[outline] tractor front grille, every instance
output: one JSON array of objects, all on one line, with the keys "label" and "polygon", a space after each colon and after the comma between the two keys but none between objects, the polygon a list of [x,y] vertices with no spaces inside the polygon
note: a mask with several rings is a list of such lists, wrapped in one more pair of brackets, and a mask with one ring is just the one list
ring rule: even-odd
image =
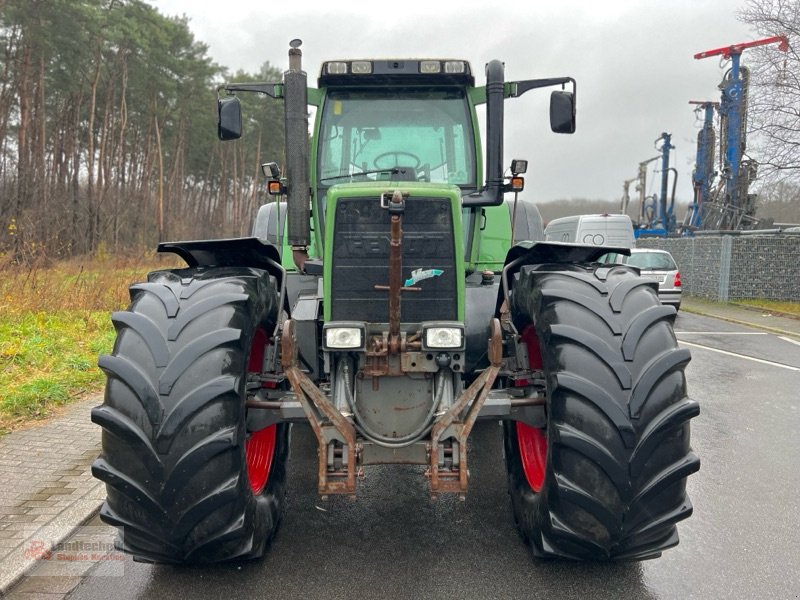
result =
[{"label": "tractor front grille", "polygon": [[[381,207],[380,198],[340,198],[336,205],[334,229],[331,292],[331,315],[333,320],[349,320],[384,323],[389,322],[388,291],[374,289],[375,284],[389,286],[390,224],[390,212]],[[422,292],[403,292],[401,299],[401,322],[412,323],[430,320],[455,320],[457,316],[457,299],[454,228],[450,201],[446,198],[407,197],[402,218],[402,282],[411,278],[414,270],[439,270],[442,274],[424,279],[415,284]]]}]

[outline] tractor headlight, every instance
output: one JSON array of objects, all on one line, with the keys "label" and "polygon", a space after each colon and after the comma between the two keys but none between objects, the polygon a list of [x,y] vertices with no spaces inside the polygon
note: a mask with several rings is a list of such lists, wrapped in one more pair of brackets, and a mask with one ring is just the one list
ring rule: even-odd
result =
[{"label": "tractor headlight", "polygon": [[325,65],[325,69],[328,75],[338,75],[347,74],[348,70],[346,62],[326,62]]},{"label": "tractor headlight", "polygon": [[372,62],[368,61],[353,61],[351,64],[351,69],[353,74],[371,74],[373,69]]},{"label": "tractor headlight", "polygon": [[429,74],[435,74],[441,72],[441,61],[436,61],[429,60],[425,61],[420,61],[420,73]]},{"label": "tractor headlight", "polygon": [[324,332],[325,348],[335,350],[345,349],[349,350],[360,349],[364,348],[364,334],[363,327],[351,324],[337,324],[330,326],[326,326]]},{"label": "tractor headlight", "polygon": [[444,63],[445,69],[445,73],[452,74],[461,74],[466,73],[467,69],[465,61],[447,61]]},{"label": "tractor headlight", "polygon": [[463,329],[459,327],[432,326],[424,329],[425,349],[461,349],[463,345]]}]

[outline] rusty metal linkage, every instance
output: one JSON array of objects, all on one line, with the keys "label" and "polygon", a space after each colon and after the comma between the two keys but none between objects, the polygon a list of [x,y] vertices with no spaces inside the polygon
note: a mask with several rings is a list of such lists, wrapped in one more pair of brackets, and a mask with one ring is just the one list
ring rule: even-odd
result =
[{"label": "rusty metal linkage", "polygon": [[[462,392],[457,400],[450,408],[436,423],[431,431],[429,475],[432,493],[447,492],[465,493],[468,485],[467,450],[467,440],[479,413],[491,389],[502,363],[502,335],[499,321],[495,318],[490,321],[490,337],[488,341],[488,356],[491,363],[470,386]],[[459,462],[457,470],[442,470],[439,466],[439,441],[450,437],[454,438],[459,444]],[[459,420],[463,411],[469,405],[469,409],[463,421]]]},{"label": "rusty metal linkage", "polygon": [[389,286],[374,284],[374,289],[389,292],[389,331],[387,349],[389,354],[396,355],[402,351],[400,330],[401,316],[401,292],[422,292],[420,287],[404,287],[402,276],[402,242],[403,238],[402,225],[402,218],[405,208],[403,193],[395,189],[389,202],[384,204],[384,196],[381,197],[382,206],[390,212],[390,244],[389,267]]},{"label": "rusty metal linkage", "polygon": [[391,230],[389,268],[389,354],[396,354],[400,353],[400,329],[401,311],[400,290],[402,286],[402,216],[404,209],[404,203],[402,195],[399,191],[395,191],[389,205],[391,216]]},{"label": "rusty metal linkage", "polygon": [[[321,495],[334,494],[356,494],[356,433],[353,426],[334,406],[298,366],[296,341],[294,331],[294,321],[289,319],[284,323],[281,341],[281,360],[283,369],[299,401],[318,440],[319,467],[318,476],[318,490]],[[343,472],[329,471],[327,461],[327,446],[334,441],[340,441],[346,451],[346,459],[343,463]]]}]

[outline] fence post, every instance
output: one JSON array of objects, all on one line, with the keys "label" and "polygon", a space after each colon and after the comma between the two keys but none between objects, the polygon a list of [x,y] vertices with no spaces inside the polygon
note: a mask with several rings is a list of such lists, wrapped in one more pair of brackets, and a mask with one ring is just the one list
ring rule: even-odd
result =
[{"label": "fence post", "polygon": [[722,236],[720,248],[720,262],[719,285],[718,294],[720,302],[729,302],[730,280],[730,275],[733,237],[729,236]]}]

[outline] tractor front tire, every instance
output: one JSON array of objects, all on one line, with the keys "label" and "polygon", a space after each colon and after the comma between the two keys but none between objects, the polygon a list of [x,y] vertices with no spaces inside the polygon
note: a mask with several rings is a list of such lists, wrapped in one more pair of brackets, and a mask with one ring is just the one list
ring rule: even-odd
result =
[{"label": "tractor front tire", "polygon": [[690,448],[690,419],[700,413],[697,403],[687,398],[684,370],[690,359],[689,351],[679,348],[672,328],[675,308],[660,305],[654,287],[628,266],[594,266],[541,265],[524,267],[513,287],[511,313],[534,361],[540,360],[547,389],[547,428],[539,429],[515,421],[504,423],[505,451],[512,508],[519,531],[538,557],[586,560],[642,560],[659,556],[662,550],[678,544],[676,523],[692,514],[692,506],[686,494],[686,477],[699,469],[699,460]]},{"label": "tractor front tire", "polygon": [[120,529],[119,547],[142,561],[176,563],[212,562],[261,557],[278,527],[285,496],[288,424],[277,424],[255,432],[245,431],[248,375],[260,372],[279,309],[274,281],[263,271],[245,268],[199,268],[150,273],[147,283],[132,285],[130,309],[111,315],[118,335],[112,354],[100,357],[99,364],[108,377],[104,403],[92,410],[92,420],[103,428],[101,456],[92,464],[93,475],[107,484],[107,498],[100,512],[102,520]]}]

